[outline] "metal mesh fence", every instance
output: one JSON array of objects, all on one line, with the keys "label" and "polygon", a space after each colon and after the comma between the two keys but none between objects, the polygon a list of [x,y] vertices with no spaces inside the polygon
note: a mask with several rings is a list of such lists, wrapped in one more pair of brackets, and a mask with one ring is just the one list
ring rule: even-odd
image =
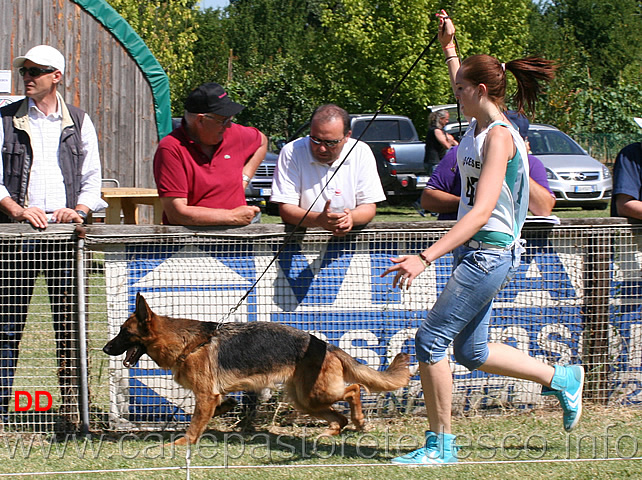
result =
[{"label": "metal mesh fence", "polygon": [[[179,227],[89,226],[82,254],[88,346],[90,428],[94,430],[183,430],[193,409],[193,397],[145,355],[134,368],[124,368],[121,357],[108,357],[101,349],[134,309],[135,293],[141,293],[157,314],[208,321],[272,321],[298,327],[338,346],[372,368],[384,370],[398,351],[411,352],[413,373],[418,366],[414,357],[414,334],[450,276],[452,256],[444,256],[418,278],[408,292],[391,288],[391,277],[380,278],[393,256],[414,254],[441,237],[450,225],[445,223],[405,225],[379,224],[344,238],[335,238],[321,231],[293,235],[273,263],[286,235],[282,226],[257,225],[235,230],[188,229]],[[508,343],[552,364],[583,363],[588,374],[584,400],[607,405],[626,405],[637,409],[642,399],[642,327],[640,299],[642,250],[642,228],[625,224],[573,220],[556,227],[526,226],[524,233],[527,243],[519,273],[496,298],[489,340]],[[12,392],[8,423],[18,430],[53,429],[62,405],[58,385],[55,343],[44,278],[36,281],[13,390],[51,392],[54,408],[49,412],[14,412]],[[545,407],[552,401],[539,395],[540,387],[534,383],[470,371],[453,362],[455,411],[468,414],[491,410]],[[407,388],[385,394],[363,394],[364,411],[373,418],[424,411],[419,377],[415,375]],[[293,412],[278,389],[261,393],[257,408],[271,422],[305,422],[305,418]],[[38,234],[64,251],[75,239]],[[4,253],[16,249],[16,238],[0,234]],[[236,392],[236,399],[251,405],[247,398]],[[242,302],[234,309],[256,280],[256,285]],[[234,420],[242,414],[239,407],[230,418]]]},{"label": "metal mesh fence", "polygon": [[50,233],[43,235],[30,229],[16,229],[6,226],[0,237],[0,349],[1,353],[0,378],[1,383],[0,408],[4,430],[35,431],[67,431],[79,425],[78,397],[78,380],[79,376],[77,316],[76,268],[75,262],[76,240],[73,227],[52,228]]},{"label": "metal mesh fence", "polygon": [[624,133],[611,133],[607,134],[587,133],[574,133],[572,136],[589,154],[612,169],[617,155],[620,150],[634,141],[642,141],[642,136],[637,128],[634,132]]}]

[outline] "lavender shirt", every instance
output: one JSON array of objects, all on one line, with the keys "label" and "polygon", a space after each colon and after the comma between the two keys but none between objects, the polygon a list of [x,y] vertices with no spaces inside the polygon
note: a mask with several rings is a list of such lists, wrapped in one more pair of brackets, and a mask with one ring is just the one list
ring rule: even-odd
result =
[{"label": "lavender shirt", "polygon": [[[457,146],[453,146],[448,151],[434,170],[425,188],[444,191],[459,196],[461,191],[461,180],[457,163]],[[549,186],[544,165],[538,158],[532,155],[528,155],[529,165],[529,175],[535,182],[544,187],[553,195],[554,195]],[[450,213],[439,213],[438,220],[457,220],[457,211]]]}]

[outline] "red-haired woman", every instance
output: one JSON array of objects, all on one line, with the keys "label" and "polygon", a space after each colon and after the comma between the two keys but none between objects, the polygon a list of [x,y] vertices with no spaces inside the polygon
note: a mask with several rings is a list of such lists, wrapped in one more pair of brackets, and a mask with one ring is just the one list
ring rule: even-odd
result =
[{"label": "red-haired woman", "polygon": [[412,465],[439,464],[457,462],[457,448],[451,429],[452,376],[446,354],[447,348],[453,343],[455,360],[469,369],[534,381],[543,385],[543,393],[558,396],[564,412],[564,427],[569,432],[580,419],[584,372],[581,366],[550,366],[506,344],[487,342],[493,299],[518,269],[523,249],[520,234],[528,207],[528,159],[524,141],[505,116],[506,73],[510,72],[517,79],[517,91],[514,98],[518,112],[533,107],[542,82],[552,79],[555,68],[551,61],[533,57],[503,63],[488,55],[473,55],[460,63],[454,44],[455,27],[443,9],[440,14],[439,39],[444,52],[453,90],[464,115],[472,118],[469,129],[460,142],[457,154],[462,186],[457,223],[443,237],[419,254],[392,259],[393,264],[383,275],[394,273],[393,286],[410,287],[414,278],[438,258],[452,251],[454,256],[453,272],[446,286],[416,334],[416,350],[430,430],[426,432],[426,446],[393,460],[394,463]]}]

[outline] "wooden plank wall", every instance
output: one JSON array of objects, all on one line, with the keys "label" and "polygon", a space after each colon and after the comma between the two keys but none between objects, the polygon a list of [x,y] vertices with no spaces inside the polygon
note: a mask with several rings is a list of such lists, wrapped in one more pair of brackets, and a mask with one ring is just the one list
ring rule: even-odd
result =
[{"label": "wooden plank wall", "polygon": [[104,178],[116,178],[122,187],[137,187],[154,188],[152,160],[158,140],[151,88],[141,71],[119,42],[95,19],[70,0],[0,0],[0,70],[12,70],[12,92],[3,92],[18,95],[23,95],[22,78],[12,66],[12,58],[24,54],[30,48],[39,44],[48,44],[60,50],[66,58],[66,71],[62,81],[64,86],[60,91],[66,101],[87,111],[95,125],[98,134]]}]

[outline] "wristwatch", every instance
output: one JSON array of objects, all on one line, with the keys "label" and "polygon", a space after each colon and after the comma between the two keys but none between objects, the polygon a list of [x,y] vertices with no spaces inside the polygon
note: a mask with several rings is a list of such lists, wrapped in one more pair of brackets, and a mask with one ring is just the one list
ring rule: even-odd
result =
[{"label": "wristwatch", "polygon": [[79,209],[75,211],[82,219],[83,224],[86,224],[88,215],[85,211]]}]

